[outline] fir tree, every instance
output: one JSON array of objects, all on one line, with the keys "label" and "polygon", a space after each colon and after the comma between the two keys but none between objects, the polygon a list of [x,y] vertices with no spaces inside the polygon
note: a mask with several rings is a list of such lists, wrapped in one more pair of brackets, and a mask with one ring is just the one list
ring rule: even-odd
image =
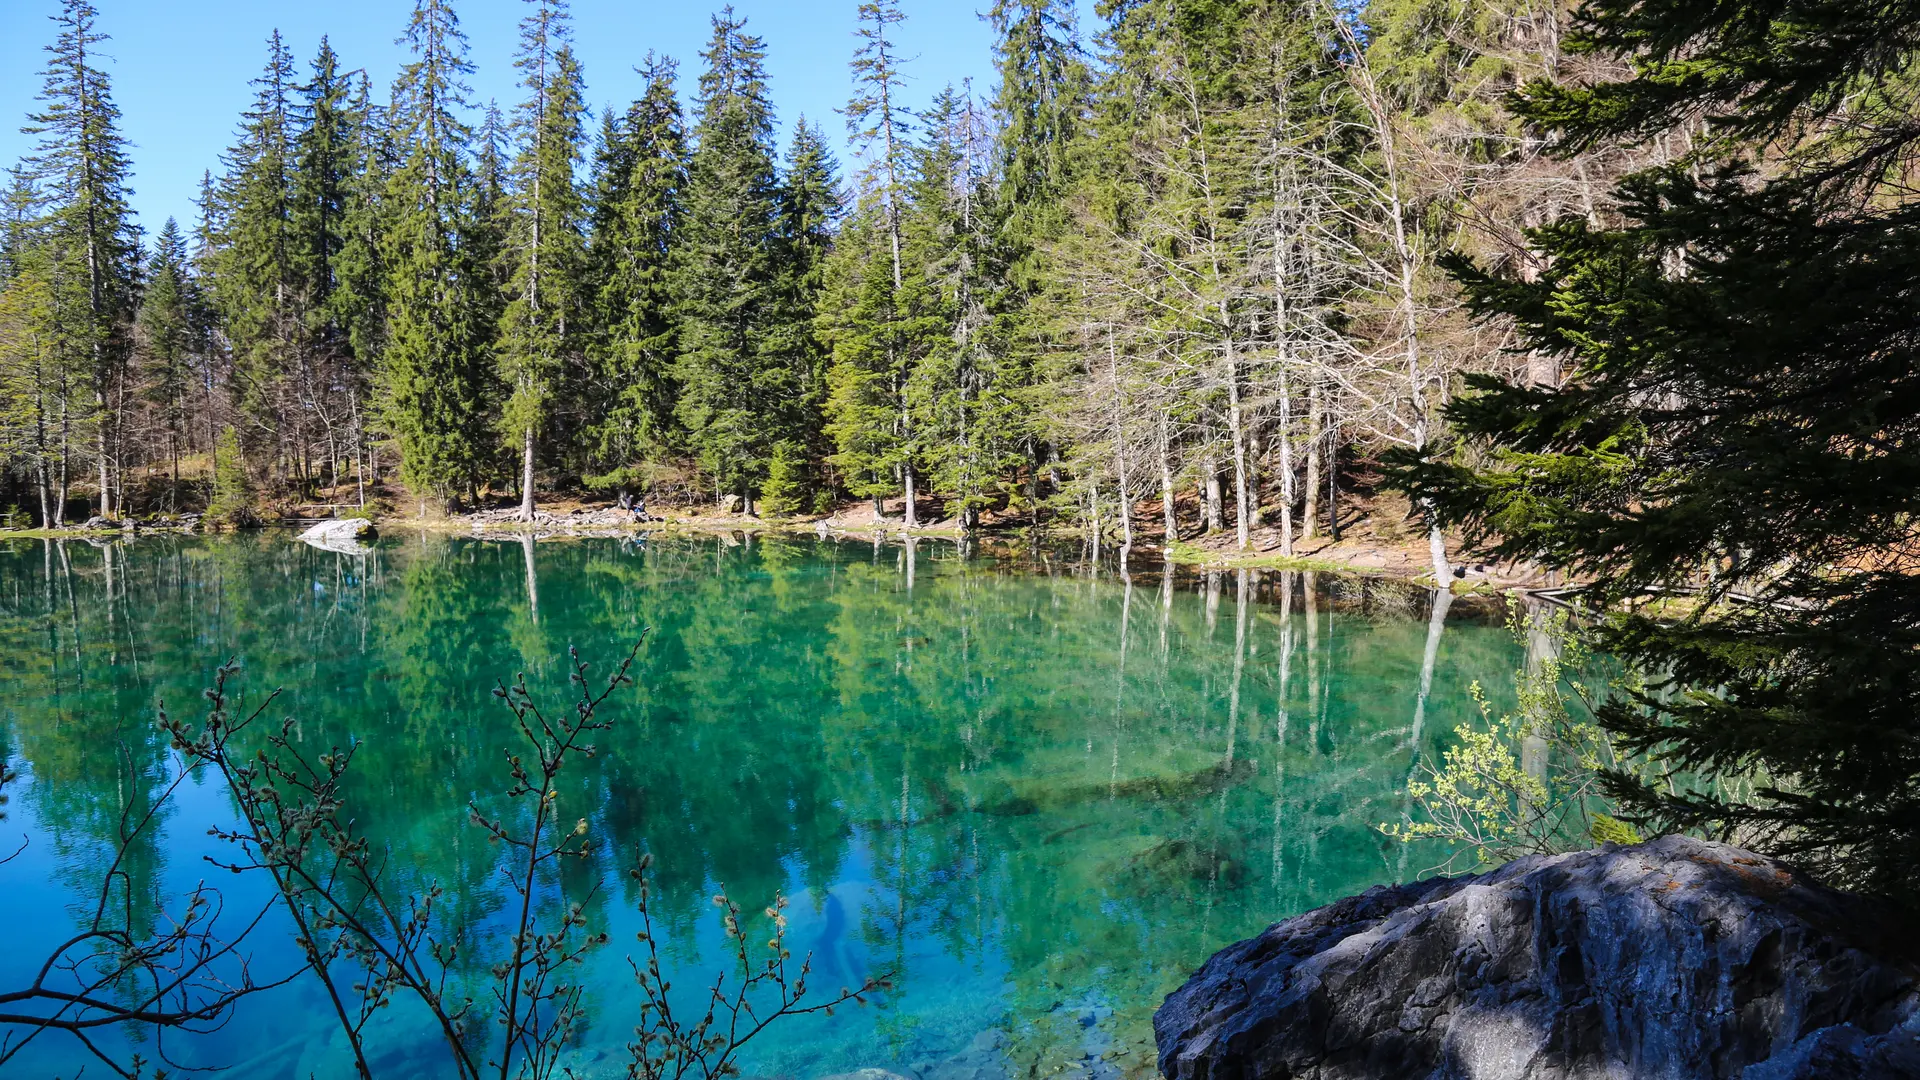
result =
[{"label": "fir tree", "polygon": [[528,94],[516,119],[521,149],[514,163],[507,256],[512,268],[499,345],[500,377],[509,394],[502,413],[503,432],[520,455],[521,519],[533,519],[537,435],[552,422],[553,390],[577,352],[585,290],[584,212],[573,175],[582,155],[584,109],[580,73],[569,44],[566,8],[559,0],[529,0],[538,6],[521,24],[521,47],[515,62]]},{"label": "fir tree", "polygon": [[729,7],[715,17],[697,102],[696,148],[690,158],[682,239],[674,253],[674,272],[680,319],[681,353],[677,369],[681,392],[676,413],[701,464],[718,488],[738,493],[750,509],[776,442],[793,434],[783,423],[800,388],[770,339],[779,314],[778,185],[772,143],[773,116],[765,84],[763,45]]},{"label": "fir tree", "polygon": [[592,230],[588,257],[595,286],[592,397],[607,404],[593,418],[584,445],[589,484],[623,489],[648,477],[644,465],[663,457],[673,445],[675,388],[672,369],[678,339],[671,278],[673,247],[678,242],[687,169],[684,119],[675,89],[675,61],[649,54],[640,70],[647,87],[621,118],[608,114],[596,158]]},{"label": "fir tree", "polygon": [[405,35],[414,55],[395,86],[392,122],[399,158],[387,184],[382,253],[384,298],[388,315],[381,376],[382,419],[400,443],[404,479],[421,494],[432,492],[453,505],[475,491],[490,454],[491,350],[495,295],[484,243],[474,243],[486,225],[476,217],[480,194],[466,157],[470,131],[459,117],[467,89],[462,80],[469,70],[457,18],[447,0],[418,0]]},{"label": "fir tree", "polygon": [[51,208],[44,236],[52,252],[48,268],[61,371],[84,369],[92,399],[89,415],[65,420],[74,429],[92,427],[102,517],[116,512],[118,434],[112,410],[124,386],[130,326],[135,300],[139,236],[128,206],[130,163],[106,73],[97,67],[95,46],[109,38],[97,30],[97,10],[84,0],[65,0],[53,19],[60,32],[51,46],[38,110],[23,131],[41,138],[37,154],[28,164]]},{"label": "fir tree", "polygon": [[[1591,577],[1600,603],[1659,587],[1703,593],[1681,616],[1621,615],[1602,636],[1613,652],[1671,687],[1606,705],[1600,718],[1630,749],[1655,754],[1667,773],[1652,785],[1621,772],[1609,784],[1639,820],[1739,837],[1825,872],[1830,880],[1920,904],[1920,585],[1902,559],[1912,540],[1920,402],[1911,288],[1920,255],[1920,207],[1902,196],[1916,157],[1909,76],[1884,46],[1920,28],[1915,13],[1842,0],[1809,19],[1775,6],[1668,0],[1650,4],[1589,3],[1576,49],[1633,58],[1632,77],[1589,85],[1532,84],[1521,111],[1556,135],[1562,152],[1661,134],[1704,115],[1695,153],[1627,178],[1617,227],[1597,227],[1578,213],[1535,231],[1537,274],[1498,274],[1454,263],[1479,311],[1511,317],[1525,347],[1570,362],[1561,386],[1516,385],[1484,376],[1448,412],[1476,453],[1397,456],[1401,482],[1491,554],[1532,558]],[[1754,156],[1791,149],[1756,173]]]}]

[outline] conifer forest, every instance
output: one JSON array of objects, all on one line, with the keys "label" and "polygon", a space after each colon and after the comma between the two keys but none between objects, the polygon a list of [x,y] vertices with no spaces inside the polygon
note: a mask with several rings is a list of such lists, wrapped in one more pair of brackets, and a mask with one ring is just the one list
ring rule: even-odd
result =
[{"label": "conifer forest", "polygon": [[[40,526],[204,506],[215,497],[465,507],[559,491],[738,500],[747,512],[780,516],[867,498],[905,524],[1049,521],[1132,540],[1280,524],[1290,544],[1326,529],[1344,464],[1441,438],[1441,409],[1466,373],[1551,381],[1551,364],[1515,352],[1503,328],[1475,324],[1438,259],[1462,249],[1495,265],[1526,261],[1523,229],[1574,213],[1596,222],[1615,210],[1614,177],[1685,153],[1684,131],[1646,146],[1600,145],[1563,160],[1524,132],[1504,96],[1526,80],[1595,63],[1564,48],[1561,6],[1378,4],[1360,12],[1325,2],[1109,3],[1101,26],[1080,25],[1062,0],[999,0],[990,7],[999,76],[994,86],[921,87],[893,39],[908,10],[895,0],[848,5],[848,97],[842,116],[806,122],[777,146],[765,43],[730,9],[715,15],[707,48],[683,61],[635,49],[646,92],[626,107],[593,114],[562,0],[528,5],[515,63],[523,98],[495,107],[468,99],[466,47],[453,0],[422,0],[400,25],[413,60],[389,79],[330,49],[271,38],[231,146],[208,159],[199,217],[144,236],[129,221],[129,167],[102,50],[112,17],[78,0],[63,6],[29,127],[41,141],[8,182],[0,310],[8,500]],[[857,155],[838,162],[820,125],[843,120]]]},{"label": "conifer forest", "polygon": [[[10,170],[0,242],[0,440],[10,524],[43,527],[195,509],[236,518],[275,500],[394,511],[535,508],[557,495],[715,505],[772,520],[863,504],[902,527],[1059,529],[1128,552],[1209,534],[1229,553],[1263,529],[1281,558],[1333,528],[1358,482],[1401,493],[1441,589],[1458,578],[1449,551],[1566,572],[1602,607],[1682,592],[1705,600],[1685,618],[1632,607],[1599,638],[1606,651],[1668,688],[1618,700],[1600,714],[1625,749],[1667,763],[1665,781],[1610,772],[1608,792],[1636,820],[1742,838],[1888,896],[1920,896],[1920,742],[1915,742],[1914,399],[1917,114],[1913,10],[1803,1],[1103,0],[1085,20],[1068,0],[991,0],[992,83],[925,87],[897,42],[907,0],[847,0],[846,105],[778,140],[767,43],[729,7],[697,57],[664,57],[633,43],[642,96],[595,114],[565,0],[526,0],[515,61],[519,100],[475,102],[456,0],[417,0],[395,26],[411,53],[399,72],[371,72],[328,46],[269,39],[231,146],[209,155],[197,218],[143,234],[129,212],[130,156],[101,54],[113,13],[65,0],[48,36],[43,87],[24,122],[38,149]],[[1710,791],[1675,786],[1673,776],[1739,781]],[[853,151],[842,161],[824,124],[842,122]]]},{"label": "conifer forest", "polygon": [[393,0],[385,63],[272,31],[225,144],[173,163],[179,218],[135,214],[148,93],[115,100],[116,0],[39,0],[54,16],[6,21],[44,48],[0,198],[0,908],[24,947],[0,951],[0,1072],[344,1077],[1021,1076],[1914,1076],[1920,1060],[1920,626],[1920,4],[1854,0],[979,0],[974,78],[946,84],[907,43],[950,0],[817,0],[803,18],[835,21],[830,114],[800,117],[773,71],[783,43],[733,7],[699,12],[678,56],[600,32],[562,0],[491,0],[500,71],[476,68],[478,0]]}]

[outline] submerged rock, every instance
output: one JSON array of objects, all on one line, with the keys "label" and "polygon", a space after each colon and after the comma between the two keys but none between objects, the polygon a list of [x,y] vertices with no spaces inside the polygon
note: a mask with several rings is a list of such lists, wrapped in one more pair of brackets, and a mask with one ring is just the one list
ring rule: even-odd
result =
[{"label": "submerged rock", "polygon": [[1213,956],[1155,1015],[1161,1072],[1179,1080],[1474,1078],[1740,1077],[1744,1080],[1920,1077],[1920,933],[1864,902],[1821,887],[1780,863],[1724,845],[1670,836],[1646,844],[1519,860],[1486,874],[1378,888],[1282,922]]}]

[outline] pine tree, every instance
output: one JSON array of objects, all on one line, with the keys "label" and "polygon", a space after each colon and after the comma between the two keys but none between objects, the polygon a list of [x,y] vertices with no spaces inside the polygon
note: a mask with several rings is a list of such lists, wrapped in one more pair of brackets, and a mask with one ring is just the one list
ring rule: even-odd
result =
[{"label": "pine tree", "polygon": [[414,55],[394,87],[392,125],[400,156],[387,184],[382,250],[383,294],[388,315],[380,381],[382,419],[401,444],[403,478],[421,495],[431,492],[452,505],[475,491],[490,456],[491,352],[495,294],[484,243],[476,243],[486,225],[475,215],[480,194],[465,154],[471,135],[459,116],[467,89],[462,80],[470,70],[456,16],[447,0],[418,0],[405,35]]},{"label": "pine tree", "polygon": [[588,484],[624,489],[651,476],[645,465],[665,455],[675,441],[673,364],[678,338],[671,277],[674,245],[678,242],[686,180],[687,152],[683,115],[675,90],[676,62],[650,53],[639,70],[647,87],[621,118],[607,115],[595,164],[595,189],[589,250],[590,280],[595,286],[590,399],[606,403],[592,418],[583,446]]},{"label": "pine tree", "polygon": [[676,412],[702,467],[719,489],[737,492],[750,509],[776,443],[795,434],[784,425],[800,387],[769,339],[780,313],[778,261],[778,182],[772,144],[773,117],[765,83],[763,44],[728,7],[715,17],[697,102],[696,147],[690,158],[682,239],[673,256],[680,322],[681,354],[676,373],[682,389]]},{"label": "pine tree", "polygon": [[1667,0],[1649,4],[1589,3],[1574,48],[1634,61],[1629,78],[1592,84],[1530,84],[1521,111],[1572,154],[1608,140],[1656,138],[1686,123],[1698,139],[1692,154],[1626,178],[1617,225],[1595,226],[1578,211],[1530,234],[1542,255],[1525,275],[1454,264],[1479,312],[1512,318],[1523,346],[1569,363],[1559,387],[1477,378],[1447,413],[1476,453],[1397,454],[1400,481],[1487,553],[1535,559],[1594,579],[1590,594],[1601,604],[1657,587],[1701,593],[1677,618],[1626,613],[1605,626],[1604,644],[1669,687],[1607,704],[1599,717],[1631,750],[1654,754],[1664,773],[1653,786],[1620,772],[1608,784],[1640,820],[1734,836],[1824,872],[1830,881],[1920,903],[1920,581],[1908,569],[1920,419],[1911,283],[1920,269],[1920,207],[1904,196],[1915,157],[1910,78],[1884,46],[1920,29],[1916,13],[1845,0],[1803,19],[1774,6]]},{"label": "pine tree", "polygon": [[537,435],[552,423],[555,385],[576,362],[586,297],[583,205],[573,175],[582,155],[584,109],[580,71],[569,45],[566,6],[558,0],[530,0],[538,6],[521,24],[521,47],[515,62],[528,94],[516,119],[521,148],[514,164],[506,253],[512,267],[499,344],[500,379],[510,393],[502,412],[503,432],[520,455],[521,519],[533,520]]},{"label": "pine tree", "polygon": [[92,429],[102,517],[117,510],[118,444],[115,410],[124,387],[140,242],[128,205],[130,164],[106,73],[95,66],[95,46],[109,38],[97,30],[98,11],[84,0],[65,0],[54,20],[60,29],[50,54],[37,110],[23,132],[41,137],[37,154],[28,164],[51,208],[45,236],[51,251],[49,277],[61,371],[83,369],[92,399],[89,415],[64,418],[65,430]]}]

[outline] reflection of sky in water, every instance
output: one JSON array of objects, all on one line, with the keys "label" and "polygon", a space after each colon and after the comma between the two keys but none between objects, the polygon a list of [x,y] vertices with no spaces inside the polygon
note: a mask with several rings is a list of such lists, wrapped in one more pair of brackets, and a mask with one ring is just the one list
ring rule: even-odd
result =
[{"label": "reflection of sky in water", "polygon": [[[1461,618],[1433,626],[1426,595],[1406,587],[1277,574],[1182,579],[1035,573],[957,557],[951,543],[884,548],[780,539],[515,544],[419,537],[383,540],[371,556],[339,556],[271,536],[0,547],[0,738],[24,774],[0,833],[32,840],[0,873],[0,920],[36,946],[72,932],[123,805],[152,791],[169,766],[151,725],[154,700],[191,710],[221,659],[243,659],[243,705],[278,685],[310,751],[362,739],[351,796],[366,833],[388,844],[395,886],[447,885],[449,914],[481,928],[480,954],[499,941],[504,893],[491,850],[465,822],[465,799],[498,788],[507,729],[486,689],[519,668],[550,701],[565,693],[565,647],[607,666],[642,624],[654,627],[634,691],[617,696],[597,756],[566,775],[561,809],[594,817],[597,852],[544,885],[577,896],[602,883],[590,917],[612,940],[584,968],[593,1018],[571,1059],[583,1075],[620,1075],[639,993],[625,962],[640,924],[626,870],[643,849],[656,854],[656,915],[678,996],[709,978],[723,951],[711,895],[722,883],[749,914],[785,891],[794,957],[818,950],[812,985],[822,992],[891,969],[900,988],[871,1007],[800,1019],[772,1031],[748,1055],[749,1072],[802,1078],[853,1068],[1009,1060],[1042,1073],[1095,1052],[1123,1074],[1151,1071],[1150,1010],[1214,949],[1282,917],[1381,881],[1417,874],[1431,859],[1390,846],[1372,827],[1400,816],[1409,769],[1472,711],[1467,685],[1505,686],[1518,656],[1503,630]],[[350,1066],[317,988],[301,984],[252,1000],[217,1034],[166,1042],[182,1064],[239,1066],[239,1075],[348,1076]],[[129,865],[142,896],[213,882],[236,914],[263,899],[263,879],[214,872],[206,826],[230,816],[224,791],[190,781]],[[434,1076],[441,1048],[415,1011],[396,1006],[377,1020],[375,1067],[389,1075]],[[84,1059],[51,1034],[15,1061],[21,1076],[73,1071]],[[256,976],[282,971],[293,955],[278,918],[254,941]],[[0,986],[25,982],[42,952],[14,947],[0,956]]]}]

